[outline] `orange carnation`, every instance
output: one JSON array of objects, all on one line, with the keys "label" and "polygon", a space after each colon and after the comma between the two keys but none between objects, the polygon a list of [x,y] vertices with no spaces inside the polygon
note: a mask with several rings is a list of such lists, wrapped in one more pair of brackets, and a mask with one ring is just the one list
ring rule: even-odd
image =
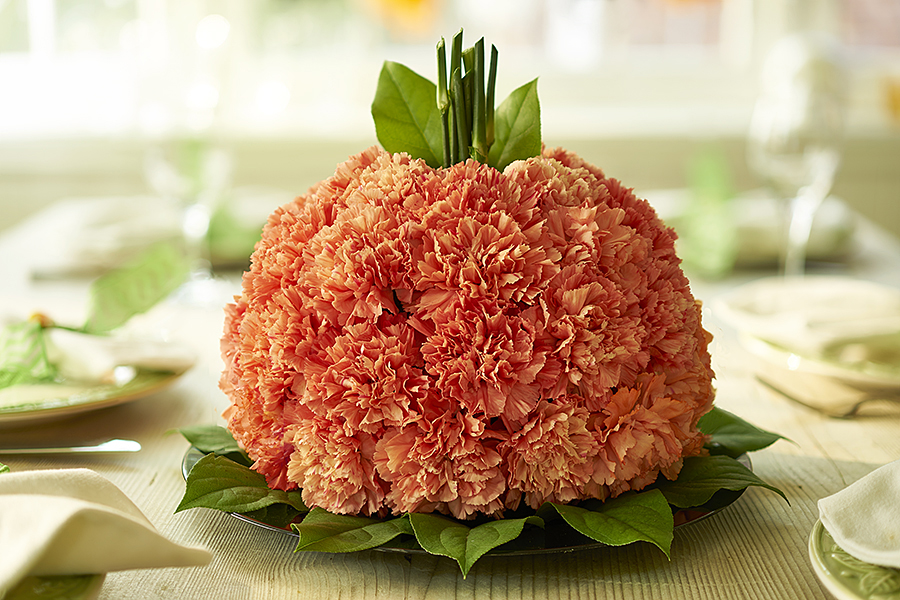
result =
[{"label": "orange carnation", "polygon": [[442,169],[373,147],[339,165],[334,175],[270,216],[239,295],[226,311],[222,353],[226,366],[219,385],[232,401],[225,415],[232,432],[274,489],[302,488],[305,503],[337,513],[381,514],[436,510],[460,518],[499,514],[519,506],[613,496],[651,484],[659,475],[676,478],[684,457],[703,453],[703,438],[696,421],[712,407],[713,393],[707,334],[674,249],[675,236],[647,204],[602,171],[560,148],[510,165],[502,172],[471,160]]}]

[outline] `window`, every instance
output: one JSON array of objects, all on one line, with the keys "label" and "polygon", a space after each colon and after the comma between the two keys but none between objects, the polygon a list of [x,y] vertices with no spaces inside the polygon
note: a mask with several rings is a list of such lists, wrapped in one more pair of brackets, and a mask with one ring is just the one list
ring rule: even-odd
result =
[{"label": "window", "polygon": [[[432,77],[434,41],[441,35],[448,37],[462,24],[469,42],[483,35],[501,49],[501,90],[540,75],[548,102],[547,125],[565,133],[592,135],[609,132],[728,130],[736,133],[745,126],[756,92],[757,71],[767,50],[784,33],[808,26],[829,31],[844,40],[859,79],[853,87],[861,124],[883,128],[889,113],[884,95],[900,73],[900,0],[505,0],[257,0],[249,2],[158,0],[0,0],[0,76],[7,84],[0,98],[0,136],[142,135],[186,128],[221,127],[242,135],[306,135],[343,136],[369,128],[368,106],[382,59],[402,61]],[[219,14],[227,30],[220,42],[198,40],[200,22],[210,14]]]}]

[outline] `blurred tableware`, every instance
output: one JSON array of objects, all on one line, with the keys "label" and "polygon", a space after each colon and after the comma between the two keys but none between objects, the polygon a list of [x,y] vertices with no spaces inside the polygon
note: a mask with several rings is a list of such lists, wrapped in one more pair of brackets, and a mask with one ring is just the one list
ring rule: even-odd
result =
[{"label": "blurred tableware", "polygon": [[739,331],[741,340],[751,352],[772,364],[792,371],[816,373],[866,385],[888,387],[900,385],[900,289],[846,277],[828,276],[809,276],[800,278],[765,278],[746,284],[718,298],[713,305],[715,313]]},{"label": "blurred tableware", "polygon": [[180,374],[128,368],[133,375],[121,384],[111,383],[55,383],[13,386],[0,390],[0,428],[25,426],[119,405],[159,392],[171,385],[179,378]]},{"label": "blurred tableware", "polygon": [[231,155],[220,145],[215,143],[206,136],[160,139],[147,150],[144,163],[145,179],[153,191],[164,198],[179,202],[182,208],[181,231],[190,270],[188,280],[182,287],[179,294],[180,299],[190,304],[202,305],[214,302],[215,288],[208,235],[212,216],[224,202],[231,185]]},{"label": "blurred tableware", "polygon": [[[151,246],[160,242],[171,242],[182,248],[182,204],[178,199],[149,195],[135,196],[81,197],[64,198],[43,209],[16,227],[21,239],[40,248],[39,252],[19,254],[23,269],[34,279],[92,278],[123,265],[138,257]],[[216,206],[211,215],[208,234],[209,258],[214,268],[245,268],[263,227],[271,211],[293,199],[292,192],[268,186],[245,186],[231,190],[224,202]]]},{"label": "blurred tableware", "polygon": [[112,439],[99,444],[78,446],[56,447],[39,447],[5,448],[0,447],[0,455],[22,455],[45,454],[116,453],[127,453],[141,451],[141,445],[136,440]]},{"label": "blurred tableware", "polygon": [[[760,188],[740,193],[729,201],[729,215],[733,222],[733,234],[736,238],[736,254],[733,265],[737,268],[770,268],[778,266],[783,245],[781,221],[783,216],[782,203],[767,190]],[[826,263],[839,263],[847,260],[854,253],[853,236],[857,226],[855,215],[839,197],[828,196],[815,215],[807,250],[807,260]],[[685,189],[661,189],[640,192],[654,207],[664,221],[681,235],[689,203],[689,191]]]},{"label": "blurred tableware", "polygon": [[819,34],[806,33],[789,36],[776,43],[766,60],[763,69],[760,96],[753,111],[748,136],[748,164],[777,195],[785,200],[788,215],[782,266],[785,275],[793,276],[802,274],[805,266],[807,245],[814,214],[831,189],[840,160],[840,145],[843,132],[844,95],[843,70],[838,46],[831,40]]},{"label": "blurred tableware", "polygon": [[4,598],[8,600],[92,600],[98,597],[105,580],[106,574],[89,574],[85,575],[37,576],[28,576],[22,579]]},{"label": "blurred tableware", "polygon": [[62,329],[50,328],[46,336],[48,357],[57,370],[57,379],[47,382],[24,383],[0,389],[0,427],[25,425],[118,405],[161,391],[173,383],[194,364],[196,357],[191,350],[179,344],[165,341],[128,337],[122,335],[106,336],[90,335]]},{"label": "blurred tableware", "polygon": [[740,337],[741,342],[752,354],[761,359],[766,366],[779,368],[791,375],[804,374],[828,378],[854,385],[874,394],[878,394],[880,389],[895,389],[900,387],[900,358],[900,337],[860,339],[847,346],[857,350],[868,348],[873,345],[877,348],[877,342],[885,341],[885,351],[881,356],[891,355],[895,358],[886,361],[876,361],[862,360],[846,361],[830,358],[809,357],[761,339],[745,335]]},{"label": "blurred tableware", "polygon": [[4,558],[0,563],[0,597],[16,597],[21,583],[30,589],[33,583],[28,577],[66,576],[103,573],[122,570],[206,565],[211,557],[207,550],[179,545],[162,536],[127,496],[107,479],[87,469],[67,469],[3,473],[0,477],[0,544]]},{"label": "blurred tableware", "polygon": [[791,371],[788,376],[770,369],[764,375],[756,374],[756,380],[768,389],[793,402],[831,417],[840,418],[848,418],[858,416],[880,416],[900,413],[900,389],[863,389],[851,386],[847,382],[830,377],[804,376]]},{"label": "blurred tableware", "polygon": [[191,279],[209,278],[211,274],[211,262],[207,240],[211,216],[222,202],[231,182],[231,157],[225,150],[204,137],[187,137],[161,140],[151,146],[146,153],[144,167],[147,183],[155,193],[164,198],[177,201],[182,207],[182,232],[191,265]]},{"label": "blurred tableware", "polygon": [[196,360],[195,352],[183,345],[165,340],[158,340],[123,334],[103,335],[91,335],[65,329],[53,327],[45,330],[48,358],[57,368],[62,380],[72,382],[124,383],[133,373],[135,369],[180,374],[190,369]]},{"label": "blurred tableware", "polygon": [[21,259],[26,262],[31,276],[35,278],[92,277],[121,266],[138,256],[154,243],[165,241],[180,242],[180,207],[176,202],[150,195],[144,196],[122,196],[67,198],[55,203],[39,212],[20,226],[23,236],[40,248],[39,252],[21,254]]}]

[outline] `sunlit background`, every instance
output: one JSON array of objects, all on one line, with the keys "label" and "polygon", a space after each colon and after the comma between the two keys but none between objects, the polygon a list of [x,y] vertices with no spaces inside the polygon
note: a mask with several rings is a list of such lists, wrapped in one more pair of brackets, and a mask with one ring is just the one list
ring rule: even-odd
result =
[{"label": "sunlit background", "polygon": [[[846,132],[834,193],[862,214],[900,234],[900,0],[0,0],[0,229],[10,227],[51,203],[71,197],[118,197],[123,202],[212,190],[220,197],[209,203],[213,214],[231,200],[233,222],[255,226],[270,209],[331,174],[336,163],[377,141],[369,110],[382,60],[400,61],[434,79],[434,44],[463,27],[469,44],[482,36],[500,49],[499,96],[538,76],[545,144],[567,146],[642,193],[688,187],[698,157],[714,155],[735,194],[761,186],[746,160],[746,136],[760,88],[761,65],[776,42],[791,33],[814,30],[835,38],[846,70]],[[186,169],[173,154],[181,152],[197,163]]]}]

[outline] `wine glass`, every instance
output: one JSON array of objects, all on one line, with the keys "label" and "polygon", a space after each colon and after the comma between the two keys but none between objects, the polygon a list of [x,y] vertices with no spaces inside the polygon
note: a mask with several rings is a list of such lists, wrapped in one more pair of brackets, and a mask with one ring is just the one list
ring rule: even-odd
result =
[{"label": "wine glass", "polygon": [[798,34],[786,38],[777,43],[764,63],[761,94],[754,108],[748,135],[748,163],[781,202],[785,210],[786,225],[781,256],[781,270],[785,276],[799,276],[804,274],[808,242],[815,212],[830,192],[840,161],[844,117],[843,72],[837,47],[830,39],[820,35]]},{"label": "wine glass", "polygon": [[224,149],[206,137],[196,136],[185,136],[156,141],[146,152],[144,164],[145,177],[150,187],[160,196],[176,200],[182,208],[182,236],[189,269],[188,281],[180,289],[180,298],[188,303],[201,305],[214,300],[216,283],[213,277],[208,241],[210,219],[228,191],[231,179],[231,157]]}]

